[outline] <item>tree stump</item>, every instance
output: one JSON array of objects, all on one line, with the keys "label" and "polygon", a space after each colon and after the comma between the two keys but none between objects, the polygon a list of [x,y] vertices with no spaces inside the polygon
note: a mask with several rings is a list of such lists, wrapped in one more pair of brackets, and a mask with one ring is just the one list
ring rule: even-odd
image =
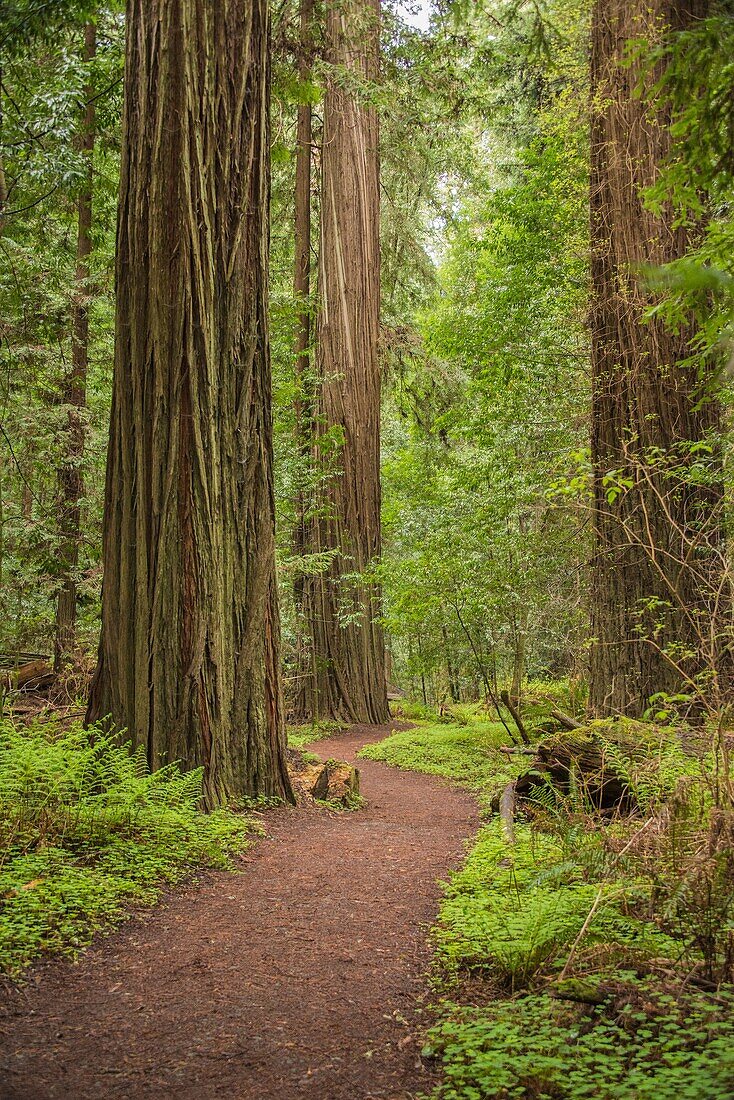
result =
[{"label": "tree stump", "polygon": [[335,802],[346,807],[353,806],[359,798],[360,782],[360,777],[358,769],[345,762],[330,760],[321,766],[311,788],[311,793],[314,798],[323,801]]}]

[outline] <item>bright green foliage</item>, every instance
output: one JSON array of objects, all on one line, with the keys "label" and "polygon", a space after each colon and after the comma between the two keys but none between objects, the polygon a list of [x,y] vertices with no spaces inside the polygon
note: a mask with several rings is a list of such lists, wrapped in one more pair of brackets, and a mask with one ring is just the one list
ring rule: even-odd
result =
[{"label": "bright green foliage", "polygon": [[[547,108],[536,115],[534,135],[503,159],[493,151],[498,139],[492,126],[476,140],[479,165],[471,182],[471,196],[459,191],[438,272],[439,292],[418,317],[424,360],[422,373],[435,381],[434,390],[412,377],[410,387],[421,396],[417,413],[396,395],[398,417],[386,416],[383,473],[387,622],[402,683],[434,705],[448,697],[451,679],[471,699],[518,673],[545,674],[552,663],[572,669],[574,641],[582,626],[583,581],[573,564],[585,553],[585,533],[573,503],[549,491],[574,465],[585,438],[587,348],[584,327],[588,275],[586,131],[578,111],[579,62],[569,46],[567,89],[549,96]],[[419,353],[412,357],[414,373],[421,374]],[[501,52],[503,40],[490,47]]]},{"label": "bright green foliage", "polygon": [[569,1007],[545,995],[527,996],[481,1009],[464,1009],[446,1004],[446,1018],[431,1034],[431,1048],[443,1056],[446,1080],[438,1095],[444,1100],[561,1100],[709,1100],[734,1096],[734,990],[722,990],[715,998],[691,989],[679,997],[630,981],[627,997],[600,1008]]},{"label": "bright green foliage", "polygon": [[365,747],[359,755],[394,766],[448,778],[480,792],[483,800],[492,801],[497,800],[506,784],[516,777],[528,761],[521,758],[510,758],[496,751],[499,745],[507,744],[509,739],[507,731],[499,722],[483,721],[457,726],[450,724],[428,725],[422,724]]},{"label": "bright green foliage", "polygon": [[204,816],[197,808],[201,792],[201,771],[182,774],[174,763],[151,775],[141,752],[133,754],[101,729],[83,730],[78,724],[66,730],[46,723],[20,728],[7,721],[0,724],[0,842],[3,854],[0,870],[0,970],[15,974],[40,955],[54,952],[75,953],[98,930],[124,917],[130,905],[152,904],[165,882],[174,882],[197,867],[230,867],[230,855],[244,849],[254,824],[245,816],[222,810]]},{"label": "bright green foliage", "polygon": [[[585,866],[567,853],[557,837],[535,832],[526,826],[516,827],[515,844],[509,846],[497,820],[483,829],[463,868],[453,876],[447,889],[435,935],[440,959],[452,974],[461,969],[483,968],[502,986],[518,989],[527,986],[541,967],[560,965],[593,912],[585,931],[584,948],[600,943],[627,959],[631,956],[679,959],[682,945],[650,924],[622,912],[625,889],[616,882],[589,881]],[[576,839],[583,846],[580,834]]]},{"label": "bright green foliage", "polygon": [[339,732],[342,727],[336,722],[325,720],[299,726],[288,726],[288,746],[299,751],[307,744],[327,738]]}]

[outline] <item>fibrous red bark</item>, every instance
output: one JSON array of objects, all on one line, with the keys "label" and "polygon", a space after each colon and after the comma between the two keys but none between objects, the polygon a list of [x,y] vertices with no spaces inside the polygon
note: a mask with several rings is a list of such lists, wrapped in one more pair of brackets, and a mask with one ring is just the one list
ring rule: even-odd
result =
[{"label": "fibrous red bark", "polygon": [[151,768],[175,760],[204,769],[204,799],[208,807],[247,795],[289,795],[279,669],[279,618],[275,584],[270,363],[267,326],[269,25],[267,0],[128,0],[123,151],[118,229],[116,342],[112,416],[106,484],[102,634],[87,720],[110,715],[137,745],[145,745]]},{"label": "fibrous red bark", "polygon": [[326,59],[332,67],[324,102],[317,347],[319,387],[315,410],[316,458],[321,479],[312,527],[311,551],[332,553],[327,570],[307,579],[304,606],[311,634],[311,669],[304,682],[300,709],[314,716],[380,723],[388,718],[380,587],[372,573],[380,557],[380,378],[379,351],[380,265],[379,244],[379,136],[377,112],[369,102],[369,87],[378,77],[380,0],[340,0],[327,6]]}]

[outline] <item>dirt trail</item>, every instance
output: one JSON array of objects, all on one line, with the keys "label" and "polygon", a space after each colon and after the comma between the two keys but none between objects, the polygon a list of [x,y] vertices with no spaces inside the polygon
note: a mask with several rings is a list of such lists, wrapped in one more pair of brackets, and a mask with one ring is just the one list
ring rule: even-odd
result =
[{"label": "dirt trail", "polygon": [[[30,984],[10,995],[0,1009],[0,1097],[4,1100],[120,1100],[215,1100],[289,1100],[303,1097],[315,1100],[406,1099],[431,1088],[413,1038],[430,960],[425,931],[435,916],[440,892],[435,882],[460,862],[463,840],[477,828],[477,809],[473,798],[435,779],[364,760],[359,762],[367,809],[343,814],[285,807],[265,816],[268,836],[249,853],[242,875],[217,873],[171,894],[165,902],[92,946],[76,964],[57,963],[38,968]],[[361,745],[388,735],[390,727],[358,727],[311,747],[324,758],[354,759]]]}]

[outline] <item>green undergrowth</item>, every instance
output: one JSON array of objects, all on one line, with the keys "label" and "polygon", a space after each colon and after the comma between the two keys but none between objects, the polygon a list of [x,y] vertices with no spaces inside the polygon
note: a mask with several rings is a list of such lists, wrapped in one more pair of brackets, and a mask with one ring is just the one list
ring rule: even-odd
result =
[{"label": "green undergrowth", "polygon": [[41,956],[53,953],[74,954],[97,932],[124,918],[134,906],[153,904],[165,884],[175,882],[197,868],[230,868],[232,856],[244,849],[257,827],[245,814],[223,810],[204,815],[198,808],[201,792],[201,771],[182,774],[174,764],[150,775],[143,754],[116,743],[112,736],[97,727],[86,731],[77,724],[66,730],[47,722],[21,728],[5,721],[0,724],[0,970],[13,976]]},{"label": "green undergrowth", "polygon": [[479,1100],[519,1098],[585,1100],[702,1100],[734,1096],[734,985],[695,982],[703,961],[692,938],[663,917],[651,880],[632,867],[614,874],[613,857],[596,832],[578,825],[559,835],[542,834],[528,825],[516,826],[514,843],[508,843],[497,820],[483,828],[465,864],[448,884],[434,936],[437,953],[437,986],[444,996],[424,1054],[441,1058],[445,1079],[435,1095],[443,1100]]},{"label": "green undergrowth", "polygon": [[334,735],[344,728],[342,724],[327,720],[321,720],[309,724],[288,726],[288,747],[299,751],[306,745],[329,737]]},{"label": "green undergrowth", "polygon": [[728,1100],[734,1095],[734,1047],[732,1043],[734,990],[722,990],[714,997],[696,989],[673,993],[632,976],[626,991],[598,1006],[584,1006],[558,1000],[544,994],[527,995],[481,1008],[445,1004],[441,1023],[432,1031],[431,1042],[444,1059],[445,1081],[438,1094],[445,1100],[514,1100],[518,1098],[597,1100]]},{"label": "green undergrowth", "polygon": [[509,740],[507,730],[498,722],[491,722],[476,719],[465,725],[422,723],[408,730],[396,733],[380,742],[366,746],[358,755],[393,766],[443,777],[459,783],[475,791],[483,803],[490,804],[498,799],[505,786],[527,766],[527,759],[521,756],[509,756],[499,751],[500,746],[507,745]]},{"label": "green undergrowth", "polygon": [[[481,828],[463,864],[446,885],[439,919],[434,929],[436,1017],[424,1054],[441,1060],[444,1075],[435,1100],[587,1100],[704,1100],[734,1097],[734,823],[727,796],[723,799],[715,757],[704,733],[622,721],[594,723],[570,736],[582,754],[593,748],[601,751],[602,770],[613,770],[629,796],[625,813],[598,812],[588,798],[595,779],[572,771],[569,782],[559,789],[543,776],[529,803],[520,804],[511,833],[496,815]],[[363,750],[363,755],[400,767],[444,776],[476,791],[484,805],[495,809],[505,784],[532,766],[527,756],[503,754],[507,731],[472,708],[447,723],[434,719]],[[534,697],[546,696],[546,707],[577,714],[584,693],[537,683]],[[540,704],[526,719],[545,721]]]},{"label": "green undergrowth", "polygon": [[645,890],[645,884],[606,881],[604,862],[592,836],[573,829],[563,840],[525,825],[516,826],[514,844],[507,844],[500,821],[494,820],[482,830],[462,869],[455,874],[446,889],[435,940],[444,973],[449,977],[480,968],[490,974],[494,984],[511,992],[527,988],[541,969],[550,977],[565,964],[569,948],[584,929],[583,952],[593,951],[604,944],[604,960],[654,957],[677,962],[682,953],[681,945],[650,922],[631,915],[627,897]]}]

